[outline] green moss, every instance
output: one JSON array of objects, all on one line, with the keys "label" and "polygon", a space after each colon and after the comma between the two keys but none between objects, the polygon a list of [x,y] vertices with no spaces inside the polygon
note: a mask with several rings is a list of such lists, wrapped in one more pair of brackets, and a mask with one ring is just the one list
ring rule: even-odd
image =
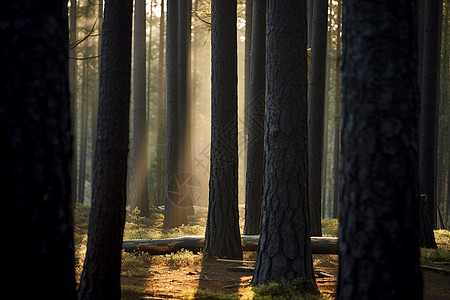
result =
[{"label": "green moss", "polygon": [[208,289],[198,289],[194,296],[194,299],[208,299],[227,300],[236,300],[240,297],[236,294],[229,294],[212,291]]},{"label": "green moss", "polygon": [[322,299],[316,285],[312,280],[304,278],[298,278],[291,281],[284,280],[279,283],[274,282],[266,284],[253,287],[253,290],[255,294],[254,300],[279,299],[300,299],[311,300]]},{"label": "green moss", "polygon": [[442,249],[431,249],[421,248],[421,262],[423,263],[438,262],[450,262],[450,250]]},{"label": "green moss", "polygon": [[323,219],[321,220],[322,226],[322,232],[323,236],[334,236],[334,237],[338,236],[338,230],[339,224],[338,219]]}]

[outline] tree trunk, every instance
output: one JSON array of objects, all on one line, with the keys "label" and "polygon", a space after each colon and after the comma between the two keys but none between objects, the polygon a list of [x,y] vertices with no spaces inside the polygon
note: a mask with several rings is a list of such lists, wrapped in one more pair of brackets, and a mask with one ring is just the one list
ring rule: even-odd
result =
[{"label": "tree trunk", "polygon": [[171,228],[187,224],[187,210],[182,206],[180,194],[180,186],[179,182],[180,178],[180,137],[179,126],[178,79],[178,9],[177,0],[167,0],[166,55],[167,77],[167,163],[166,196],[164,228]]},{"label": "tree trunk", "polygon": [[[195,253],[200,252],[204,246],[205,240],[204,236],[183,236],[185,237],[150,240],[144,240],[140,239],[134,240],[123,240],[123,249],[127,252],[143,251],[153,255],[157,255],[168,254],[179,251],[183,249],[191,251]],[[337,254],[337,250],[338,238],[334,237],[311,237],[311,243],[312,253],[317,254]],[[256,251],[259,243],[259,235],[241,235],[241,243],[244,251]]]},{"label": "tree trunk", "polygon": [[[2,142],[0,149],[0,198],[2,202],[0,208],[3,237],[12,242],[14,247],[4,246],[0,248],[1,261],[0,265],[5,274],[2,284],[16,294],[12,297],[25,297],[35,299],[76,299],[74,273],[73,221],[71,205],[71,171],[72,145],[70,116],[71,110],[69,89],[68,56],[69,35],[68,26],[67,1],[49,1],[41,2],[25,1],[2,1],[0,12],[0,67],[0,138]],[[24,271],[32,279],[23,284]]]},{"label": "tree trunk", "polygon": [[204,252],[206,258],[219,258],[242,259],[242,249],[240,241],[238,206],[238,141],[237,118],[237,30],[236,26],[237,16],[237,0],[224,1],[220,0],[212,0],[211,7],[211,40],[212,68],[211,89],[212,93],[211,114],[211,140],[210,163],[209,206],[205,239],[206,237]]},{"label": "tree trunk", "polygon": [[148,185],[148,133],[147,118],[146,95],[146,7],[145,0],[135,0],[134,21],[133,70],[133,103],[132,138],[132,142],[130,156],[131,169],[130,180],[129,202],[132,210],[136,207],[138,207],[142,216],[148,217],[150,213],[149,208]]},{"label": "tree trunk", "polygon": [[419,262],[419,235],[418,168],[418,127],[419,95],[417,71],[417,12],[416,1],[405,0],[395,1],[345,0],[343,6],[343,104],[341,189],[341,205],[339,215],[339,268],[337,292],[337,299],[422,299],[423,285]]},{"label": "tree trunk", "polygon": [[191,1],[183,0],[178,1],[178,102],[179,118],[180,156],[179,187],[180,197],[180,206],[187,211],[185,213],[190,215],[194,214],[193,207],[193,197],[191,181],[193,172],[192,156],[191,121],[191,101],[189,84],[190,78],[190,62],[189,58],[190,50],[191,28]]},{"label": "tree trunk", "polygon": [[308,138],[307,115],[307,35],[306,0],[301,1],[295,0],[284,1],[268,0],[267,71],[267,102],[265,164],[265,179],[261,234],[255,271],[252,284],[260,284],[272,281],[291,280],[301,277],[314,281],[310,238],[308,182]]},{"label": "tree trunk", "polygon": [[106,1],[105,3],[105,19],[102,36],[101,70],[99,86],[99,98],[98,129],[94,166],[92,204],[89,223],[87,249],[78,295],[80,299],[121,299],[120,284],[121,251],[125,218],[128,139],[130,92],[131,52],[132,1]]},{"label": "tree trunk", "polygon": [[71,198],[73,202],[77,201],[77,170],[78,166],[77,157],[77,141],[76,136],[77,128],[76,130],[77,116],[77,61],[75,58],[77,57],[77,53],[75,45],[77,38],[77,0],[71,0],[69,15],[69,46],[69,84],[71,107],[71,130],[73,135],[72,148],[74,152],[73,157],[71,164],[71,175],[72,177],[71,188],[72,193]]},{"label": "tree trunk", "polygon": [[334,180],[333,199],[333,218],[337,218],[339,209],[339,198],[340,192],[339,179],[340,157],[340,147],[341,141],[340,136],[341,114],[340,101],[341,103],[340,74],[341,50],[341,45],[342,39],[340,38],[341,34],[342,8],[342,0],[338,0],[337,23],[337,27],[336,34],[337,38],[336,53],[335,76],[335,118],[334,123],[335,127],[334,134],[334,142],[333,161],[334,169],[333,176]]},{"label": "tree trunk", "polygon": [[327,0],[316,0],[313,6],[313,16],[311,50],[310,69],[308,95],[308,118],[309,130],[308,134],[309,172],[309,176],[308,180],[309,186],[309,194],[311,206],[311,236],[322,236],[321,219],[322,170],[323,147],[324,125],[325,95],[325,86],[327,43],[327,13],[328,5]]},{"label": "tree trunk", "polygon": [[426,194],[427,202],[421,206],[421,219],[420,223],[421,227],[420,243],[421,247],[436,248],[433,231],[437,224],[437,194],[435,188],[436,183],[437,133],[437,118],[439,90],[439,80],[438,75],[440,51],[440,36],[439,32],[440,6],[443,3],[439,0],[425,0],[424,36],[423,46],[422,85],[422,97],[420,111],[419,168],[420,194]]},{"label": "tree trunk", "polygon": [[247,174],[248,148],[249,122],[250,99],[251,63],[252,40],[253,22],[253,4],[254,0],[245,0],[245,33],[244,56],[244,138],[244,151],[243,155],[244,167],[244,174]]},{"label": "tree trunk", "polygon": [[249,110],[248,135],[247,169],[246,182],[245,222],[244,230],[244,234],[259,234],[261,225],[261,211],[263,194],[264,178],[264,137],[265,103],[266,71],[266,0],[253,0],[253,17],[251,61],[250,91]]},{"label": "tree trunk", "polygon": [[157,166],[156,183],[156,205],[163,205],[165,202],[166,170],[165,166],[166,156],[165,157],[166,149],[165,129],[164,112],[164,72],[164,39],[165,23],[164,4],[164,0],[161,0],[160,11],[160,24],[159,47],[158,70],[158,92],[157,115],[157,124],[158,128],[157,137],[157,155],[156,162]]}]

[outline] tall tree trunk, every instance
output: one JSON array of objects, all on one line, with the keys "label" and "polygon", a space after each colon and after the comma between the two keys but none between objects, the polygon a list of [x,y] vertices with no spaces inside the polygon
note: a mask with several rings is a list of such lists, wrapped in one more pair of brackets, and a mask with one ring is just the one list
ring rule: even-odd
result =
[{"label": "tall tree trunk", "polygon": [[417,71],[417,12],[416,1],[404,0],[397,1],[345,0],[343,4],[343,117],[342,136],[341,205],[339,213],[339,265],[337,299],[422,299],[423,285],[419,262],[419,231],[418,170],[418,127],[419,95]]},{"label": "tall tree trunk", "polygon": [[308,182],[308,137],[307,114],[307,31],[306,0],[301,1],[295,0],[284,1],[268,0],[267,51],[267,100],[265,161],[265,180],[261,232],[255,271],[252,284],[260,284],[272,281],[290,280],[301,277],[314,281],[310,238]]},{"label": "tall tree trunk", "polygon": [[148,185],[148,135],[146,97],[146,5],[145,0],[135,0],[134,21],[133,72],[133,100],[132,141],[130,157],[131,169],[130,180],[129,203],[132,209],[138,207],[142,216],[148,217],[150,214],[149,208]]},{"label": "tall tree trunk", "polygon": [[179,112],[178,71],[178,5],[177,0],[167,0],[166,55],[167,77],[167,161],[166,196],[164,228],[171,228],[187,224],[187,211],[182,206],[180,192],[180,151]]},{"label": "tall tree trunk", "polygon": [[88,84],[89,86],[88,73],[88,65],[87,61],[83,61],[83,73],[82,90],[80,102],[81,109],[80,114],[80,120],[79,149],[78,151],[79,155],[78,182],[77,203],[84,204],[85,185],[86,171],[87,140],[88,114],[88,99],[89,91]]},{"label": "tall tree trunk", "polygon": [[178,100],[179,120],[180,154],[180,168],[179,177],[180,207],[186,210],[186,214],[193,214],[193,194],[191,190],[192,184],[193,164],[192,160],[191,115],[191,101],[189,84],[190,82],[190,59],[191,19],[191,0],[180,0],[178,3]]},{"label": "tall tree trunk", "polygon": [[437,194],[435,189],[436,181],[437,136],[436,131],[439,90],[439,80],[438,75],[440,51],[440,42],[439,25],[441,0],[425,0],[424,38],[423,44],[422,97],[420,111],[419,165],[420,194],[426,194],[426,203],[422,203],[421,208],[421,235],[420,244],[422,247],[433,248],[437,247],[434,239],[433,228],[436,228],[437,222]]},{"label": "tall tree trunk", "polygon": [[211,102],[211,136],[209,198],[209,205],[205,239],[204,255],[208,258],[219,257],[223,258],[242,259],[242,251],[239,227],[238,202],[238,141],[237,118],[237,30],[236,26],[237,18],[237,0],[226,1],[218,0],[211,0],[211,51],[212,55]]},{"label": "tall tree trunk", "polygon": [[342,0],[338,0],[337,25],[336,35],[337,37],[336,53],[335,76],[335,118],[334,122],[335,126],[334,135],[334,142],[333,161],[334,169],[333,176],[334,180],[333,207],[333,218],[338,218],[340,188],[339,181],[340,155],[340,147],[341,141],[340,136],[341,114],[340,101],[341,103],[340,74],[341,50],[341,31],[342,9]]},{"label": "tall tree trunk", "polygon": [[[69,34],[68,27],[67,1],[50,1],[40,2],[31,0],[25,1],[2,1],[0,12],[0,67],[0,138],[2,142],[0,149],[0,173],[1,225],[4,230],[3,237],[12,243],[15,247],[0,247],[0,254],[3,259],[0,265],[6,275],[1,283],[14,293],[34,299],[76,299],[74,273],[73,222],[71,205],[71,167],[72,145],[70,116],[71,110],[69,88],[68,57]],[[22,278],[25,270],[32,280],[27,281],[25,293]]]},{"label": "tall tree trunk", "polygon": [[321,204],[322,182],[322,169],[323,147],[324,125],[325,95],[325,86],[327,43],[327,13],[328,5],[327,0],[318,0],[314,2],[313,11],[313,16],[311,50],[308,96],[308,131],[309,174],[308,182],[309,186],[309,197],[311,205],[311,236],[322,236],[321,219]]},{"label": "tall tree trunk", "polygon": [[244,234],[253,235],[260,233],[261,221],[261,211],[263,195],[264,177],[264,132],[265,110],[266,70],[266,0],[254,0],[253,5],[252,38],[250,88],[248,135],[247,171],[246,180],[245,224],[244,227]]},{"label": "tall tree trunk", "polygon": [[163,205],[165,202],[165,194],[166,178],[165,174],[166,170],[165,165],[166,158],[165,154],[166,144],[165,135],[164,108],[164,68],[164,41],[165,23],[164,0],[161,0],[160,11],[160,24],[159,47],[158,70],[158,91],[157,114],[157,123],[158,129],[157,136],[157,159],[156,196],[156,205]]},{"label": "tall tree trunk", "polygon": [[77,141],[76,137],[77,109],[77,62],[76,57],[77,53],[75,45],[77,38],[77,0],[71,0],[70,10],[69,27],[69,45],[70,43],[69,52],[69,84],[71,107],[71,126],[73,137],[72,146],[73,152],[73,158],[71,164],[71,178],[72,176],[71,189],[72,193],[71,197],[72,201],[77,201],[77,169],[78,165],[77,160]]},{"label": "tall tree trunk", "polygon": [[130,94],[132,6],[132,1],[115,1],[105,0],[105,18],[102,37],[101,70],[99,88],[98,131],[94,166],[92,202],[89,224],[87,250],[78,293],[79,299],[120,299],[120,275],[122,242],[125,219],[126,189],[128,142],[128,136]]},{"label": "tall tree trunk", "polygon": [[244,133],[245,137],[244,142],[244,155],[243,159],[244,163],[244,174],[247,174],[248,149],[249,122],[250,98],[251,65],[252,36],[253,22],[253,4],[254,0],[245,0],[245,18],[246,22],[245,27],[245,33],[244,56]]}]

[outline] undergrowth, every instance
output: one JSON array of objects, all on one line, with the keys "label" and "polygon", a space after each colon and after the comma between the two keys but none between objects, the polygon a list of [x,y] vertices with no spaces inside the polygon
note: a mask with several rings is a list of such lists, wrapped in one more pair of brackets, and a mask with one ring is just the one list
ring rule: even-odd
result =
[{"label": "undergrowth", "polygon": [[254,299],[257,300],[282,299],[314,300],[319,299],[323,299],[318,290],[316,285],[312,280],[304,278],[299,278],[289,281],[284,280],[279,283],[274,282],[253,287],[253,290],[255,294]]}]

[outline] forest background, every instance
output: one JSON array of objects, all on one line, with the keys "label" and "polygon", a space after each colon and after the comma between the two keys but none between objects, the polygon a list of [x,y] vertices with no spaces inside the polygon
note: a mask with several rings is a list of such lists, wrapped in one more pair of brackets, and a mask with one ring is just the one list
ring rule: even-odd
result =
[{"label": "forest background", "polygon": [[[92,168],[92,159],[94,155],[97,117],[99,54],[99,43],[101,31],[101,17],[102,3],[86,0],[71,1],[71,5],[76,5],[76,30],[71,27],[70,60],[75,80],[71,80],[73,93],[75,96],[75,153],[73,197],[80,204],[91,204]],[[165,34],[165,11],[161,9],[161,0],[153,0],[146,3],[146,21],[145,25],[146,43],[146,114],[148,138],[147,176],[148,200],[151,207],[164,205],[165,186],[166,140],[166,123]],[[188,89],[193,101],[191,122],[193,171],[195,178],[195,206],[207,206],[208,198],[211,105],[210,64],[210,0],[194,0],[192,6],[191,23],[190,80]],[[327,41],[325,119],[323,165],[322,218],[336,218],[338,209],[337,192],[340,134],[340,105],[341,101],[340,80],[341,32],[341,1],[329,1]],[[439,73],[440,79],[438,113],[436,118],[437,130],[435,189],[437,203],[434,228],[448,228],[450,224],[450,211],[449,207],[450,191],[450,138],[448,133],[450,124],[449,53],[449,2],[444,0],[442,9],[441,50]],[[249,13],[246,9],[245,1],[238,1],[238,112],[239,152],[239,204],[245,204],[246,146],[248,136],[246,115],[247,111],[249,70],[249,41],[246,37],[246,21]],[[133,122],[133,101],[131,101],[130,114],[130,124]],[[132,174],[134,165],[130,162],[128,174]],[[130,148],[133,152],[133,142],[130,138]],[[134,127],[130,126],[130,136]]]}]

